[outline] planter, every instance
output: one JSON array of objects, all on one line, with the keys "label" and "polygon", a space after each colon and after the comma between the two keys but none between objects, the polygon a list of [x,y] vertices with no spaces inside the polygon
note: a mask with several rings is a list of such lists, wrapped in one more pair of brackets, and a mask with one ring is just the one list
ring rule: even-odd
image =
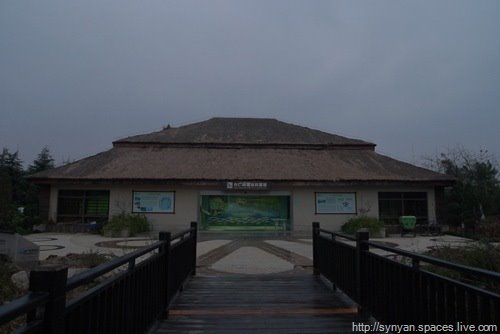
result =
[{"label": "planter", "polygon": [[385,238],[386,236],[386,229],[384,226],[382,229],[381,227],[378,231],[374,232],[370,232],[370,238]]},{"label": "planter", "polygon": [[103,236],[108,237],[116,237],[125,238],[130,237],[130,230],[127,228],[125,228],[118,231],[114,231],[106,230],[103,232]]},{"label": "planter", "polygon": [[369,237],[370,239],[375,238],[385,238],[386,236],[386,229],[387,228],[383,227],[381,228],[380,228],[376,231],[371,231],[367,228],[361,228],[356,231],[359,232],[367,232],[369,233]]}]

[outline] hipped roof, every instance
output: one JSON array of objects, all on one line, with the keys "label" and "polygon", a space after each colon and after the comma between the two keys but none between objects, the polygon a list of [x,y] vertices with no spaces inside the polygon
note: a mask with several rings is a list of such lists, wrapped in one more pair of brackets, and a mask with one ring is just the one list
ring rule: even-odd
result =
[{"label": "hipped roof", "polygon": [[183,144],[214,144],[235,145],[239,144],[248,145],[338,145],[358,145],[372,147],[376,144],[349,138],[279,121],[275,119],[249,118],[213,118],[206,121],[191,124],[175,128],[169,126],[160,131],[142,135],[128,137],[114,142],[115,146],[127,143]]},{"label": "hipped roof", "polygon": [[35,179],[80,180],[189,180],[193,181],[240,180],[289,181],[321,182],[449,182],[451,177],[421,168],[378,154],[371,150],[323,150],[252,148],[248,149],[230,148],[221,149],[197,147],[193,148],[145,147],[115,147],[107,151],[68,165],[34,175]]},{"label": "hipped roof", "polygon": [[128,181],[134,180],[193,181],[254,180],[272,181],[346,183],[361,182],[375,183],[382,182],[424,182],[436,184],[450,183],[452,179],[448,176],[402,162],[379,154],[374,151],[374,144],[360,140],[352,139],[270,119],[234,118],[214,118],[207,121],[174,128],[168,127],[161,131],[143,135],[131,137],[116,141],[112,149],[58,168],[35,174],[31,177],[34,181],[48,183],[60,181]]}]

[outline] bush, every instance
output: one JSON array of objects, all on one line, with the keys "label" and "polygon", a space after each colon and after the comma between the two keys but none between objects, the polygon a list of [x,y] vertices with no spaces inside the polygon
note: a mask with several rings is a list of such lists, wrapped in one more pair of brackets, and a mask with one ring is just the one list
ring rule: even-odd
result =
[{"label": "bush", "polygon": [[136,234],[149,231],[149,224],[147,218],[143,215],[135,215],[122,212],[118,215],[113,216],[111,220],[103,226],[103,234],[113,236],[120,236],[123,230],[127,230],[129,236],[135,236]]},{"label": "bush", "polygon": [[379,233],[384,226],[384,223],[376,218],[372,217],[364,216],[349,219],[346,223],[342,225],[341,229],[343,233],[350,234],[355,234],[359,229],[364,228],[368,229],[371,235]]},{"label": "bush", "polygon": [[500,218],[498,217],[493,217],[489,218],[480,224],[479,231],[482,237],[494,241],[500,240]]},{"label": "bush", "polygon": [[21,269],[9,261],[2,257],[0,260],[0,305],[4,304],[5,301],[9,301],[20,296],[22,292],[11,280],[11,276]]},{"label": "bush", "polygon": [[[446,246],[436,247],[425,254],[451,262],[462,264],[468,266],[487,270],[495,272],[500,272],[500,246],[494,246],[489,242],[475,242],[464,247],[454,247]],[[432,272],[471,284],[485,288],[500,293],[500,284],[497,282],[490,281],[481,277],[475,277],[472,275],[432,265],[428,265],[428,269]]]}]

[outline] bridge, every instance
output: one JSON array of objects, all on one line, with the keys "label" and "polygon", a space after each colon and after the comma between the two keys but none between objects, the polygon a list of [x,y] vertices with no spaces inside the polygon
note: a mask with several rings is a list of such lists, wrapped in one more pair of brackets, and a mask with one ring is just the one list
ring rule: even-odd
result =
[{"label": "bridge", "polygon": [[[311,270],[255,275],[204,273],[197,273],[197,226],[194,222],[189,229],[173,235],[166,232],[160,233],[158,242],[67,279],[67,267],[42,267],[31,272],[29,294],[0,307],[0,325],[24,315],[24,325],[17,333],[238,333],[262,331],[268,333],[339,333],[352,332],[359,325],[381,324],[400,325],[436,324],[495,325],[500,323],[500,295],[488,289],[488,283],[478,286],[445,277],[433,272],[431,266],[463,273],[498,286],[500,279],[500,273],[463,266],[434,258],[397,249],[369,240],[367,232],[359,232],[353,237],[321,229],[318,223],[313,223],[313,258]],[[217,258],[217,254],[212,253],[198,259],[199,264]],[[118,272],[108,278],[102,278],[111,271]],[[392,253],[392,257],[383,256],[380,252]],[[88,284],[84,292],[74,292]],[[305,261],[298,256],[295,261]],[[234,242],[226,246],[234,247]]]}]

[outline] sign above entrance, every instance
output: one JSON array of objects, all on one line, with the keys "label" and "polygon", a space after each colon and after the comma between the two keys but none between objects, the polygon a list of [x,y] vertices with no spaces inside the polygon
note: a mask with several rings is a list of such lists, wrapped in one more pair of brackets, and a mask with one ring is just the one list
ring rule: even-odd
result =
[{"label": "sign above entrance", "polygon": [[267,182],[255,181],[229,181],[227,182],[226,183],[226,189],[229,190],[268,190],[269,188],[269,183]]}]

